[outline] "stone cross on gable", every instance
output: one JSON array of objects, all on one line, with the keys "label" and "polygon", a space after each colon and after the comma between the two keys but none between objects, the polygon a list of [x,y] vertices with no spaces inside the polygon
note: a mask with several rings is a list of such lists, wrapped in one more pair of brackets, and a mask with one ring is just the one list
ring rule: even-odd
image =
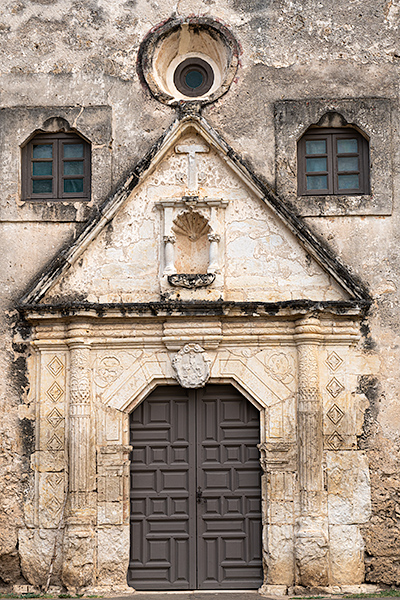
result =
[{"label": "stone cross on gable", "polygon": [[177,145],[175,148],[176,153],[181,154],[187,154],[188,158],[187,187],[189,192],[196,192],[198,187],[198,181],[197,164],[196,155],[199,153],[205,153],[209,152],[209,147],[204,145],[192,143]]}]

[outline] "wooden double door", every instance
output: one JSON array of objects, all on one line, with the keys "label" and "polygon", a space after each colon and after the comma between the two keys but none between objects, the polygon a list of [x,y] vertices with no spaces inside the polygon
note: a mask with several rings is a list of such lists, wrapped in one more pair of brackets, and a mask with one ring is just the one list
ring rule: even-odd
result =
[{"label": "wooden double door", "polygon": [[132,451],[130,496],[131,500],[131,545],[128,584],[139,590],[232,589],[254,589],[262,584],[261,539],[261,505],[259,452],[257,446],[259,439],[259,411],[230,385],[209,385],[202,389],[189,390],[176,386],[159,387],[132,413],[130,422]]}]

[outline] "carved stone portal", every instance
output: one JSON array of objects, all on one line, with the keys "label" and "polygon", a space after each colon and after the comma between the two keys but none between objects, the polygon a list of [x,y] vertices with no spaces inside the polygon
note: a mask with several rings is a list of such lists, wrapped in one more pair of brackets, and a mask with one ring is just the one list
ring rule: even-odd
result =
[{"label": "carved stone portal", "polygon": [[172,365],[175,373],[176,378],[182,387],[189,388],[199,388],[204,386],[207,382],[210,376],[210,360],[201,346],[197,344],[186,344],[175,356],[172,361]]}]

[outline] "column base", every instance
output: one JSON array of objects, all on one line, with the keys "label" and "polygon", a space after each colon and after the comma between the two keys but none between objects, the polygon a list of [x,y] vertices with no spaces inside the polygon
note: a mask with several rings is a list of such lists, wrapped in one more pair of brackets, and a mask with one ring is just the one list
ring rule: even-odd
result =
[{"label": "column base", "polygon": [[309,596],[310,594],[317,595],[337,595],[341,596],[344,594],[373,594],[378,592],[382,589],[380,586],[371,584],[358,584],[360,585],[324,586],[316,586],[312,587],[298,586],[292,586],[288,587],[287,593],[289,597],[294,596]]},{"label": "column base", "polygon": [[287,595],[287,591],[288,589],[286,585],[276,585],[264,584],[259,588],[258,592],[260,595],[269,596],[285,596]]},{"label": "column base", "polygon": [[94,595],[99,596],[113,596],[122,595],[127,596],[132,595],[136,593],[135,589],[126,585],[94,585],[81,589],[80,593],[86,596],[90,596]]},{"label": "column base", "polygon": [[295,543],[295,552],[297,577],[300,587],[310,588],[325,587],[329,585],[328,543],[327,528],[327,524],[318,519],[311,517],[304,517],[299,520]]}]

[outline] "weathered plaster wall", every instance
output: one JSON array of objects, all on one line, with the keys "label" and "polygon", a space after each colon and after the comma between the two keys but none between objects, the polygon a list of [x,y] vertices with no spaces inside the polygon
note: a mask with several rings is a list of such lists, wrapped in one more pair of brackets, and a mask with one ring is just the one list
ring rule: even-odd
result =
[{"label": "weathered plaster wall", "polygon": [[[310,217],[306,221],[325,238],[346,264],[369,285],[376,302],[365,326],[366,350],[379,356],[378,382],[360,380],[360,388],[370,402],[360,443],[370,458],[374,516],[364,530],[367,553],[367,580],[400,584],[400,556],[395,541],[400,531],[399,496],[399,406],[398,402],[399,360],[399,203],[398,84],[400,48],[398,35],[400,8],[395,0],[320,1],[304,1],[189,0],[157,2],[101,0],[88,2],[35,0],[8,0],[0,7],[1,107],[35,106],[52,107],[47,117],[57,116],[55,107],[75,106],[84,112],[90,105],[111,107],[110,178],[113,187],[173,120],[174,111],[152,99],[140,83],[135,71],[136,55],[141,40],[151,27],[171,16],[175,9],[181,14],[206,14],[223,20],[239,39],[243,51],[237,77],[228,94],[203,112],[211,123],[268,184],[275,186],[275,103],[284,99],[383,98],[391,99],[393,145],[390,149],[392,167],[393,213],[383,217],[366,216]],[[79,227],[74,221],[83,219],[66,205],[54,210],[23,207],[19,201],[18,152],[2,176],[0,199],[5,214],[1,242],[1,310],[5,316],[2,326],[4,345],[1,359],[2,371],[10,375],[2,380],[0,477],[2,481],[0,507],[0,578],[5,584],[17,581],[20,575],[16,546],[16,531],[22,520],[22,504],[28,490],[26,475],[31,446],[23,444],[30,438],[32,414],[24,403],[26,382],[24,346],[11,344],[15,304],[22,291]],[[5,120],[0,135],[11,143],[10,122]],[[10,152],[4,147],[2,162],[10,161]],[[16,339],[22,345],[26,333],[22,328]],[[16,135],[14,149],[20,139]]]},{"label": "weathered plaster wall", "polygon": [[[63,278],[41,301],[45,304],[65,302],[65,298],[93,303],[142,302],[157,302],[162,292],[161,281],[164,264],[164,246],[161,221],[166,218],[158,208],[159,202],[181,197],[185,194],[189,169],[187,155],[177,153],[175,148],[186,147],[191,143],[208,151],[198,155],[195,167],[196,176],[201,179],[197,192],[201,198],[223,198],[226,203],[215,226],[220,237],[218,254],[220,266],[216,280],[204,298],[217,300],[275,302],[298,299],[323,300],[348,300],[348,295],[299,244],[297,239],[262,200],[255,196],[232,170],[204,141],[201,136],[185,133],[175,141],[167,156],[156,169],[127,200],[124,205]],[[174,220],[173,230],[181,213],[189,218],[184,230],[186,239],[197,230],[190,216],[202,217],[207,226],[210,211],[189,203],[178,212]],[[175,265],[180,274],[180,254],[183,250],[175,243]],[[208,247],[205,251],[205,273],[208,265]],[[178,298],[183,296],[184,290],[177,290]],[[175,291],[170,288],[164,293],[171,294]],[[199,300],[198,291],[191,296]]]}]

